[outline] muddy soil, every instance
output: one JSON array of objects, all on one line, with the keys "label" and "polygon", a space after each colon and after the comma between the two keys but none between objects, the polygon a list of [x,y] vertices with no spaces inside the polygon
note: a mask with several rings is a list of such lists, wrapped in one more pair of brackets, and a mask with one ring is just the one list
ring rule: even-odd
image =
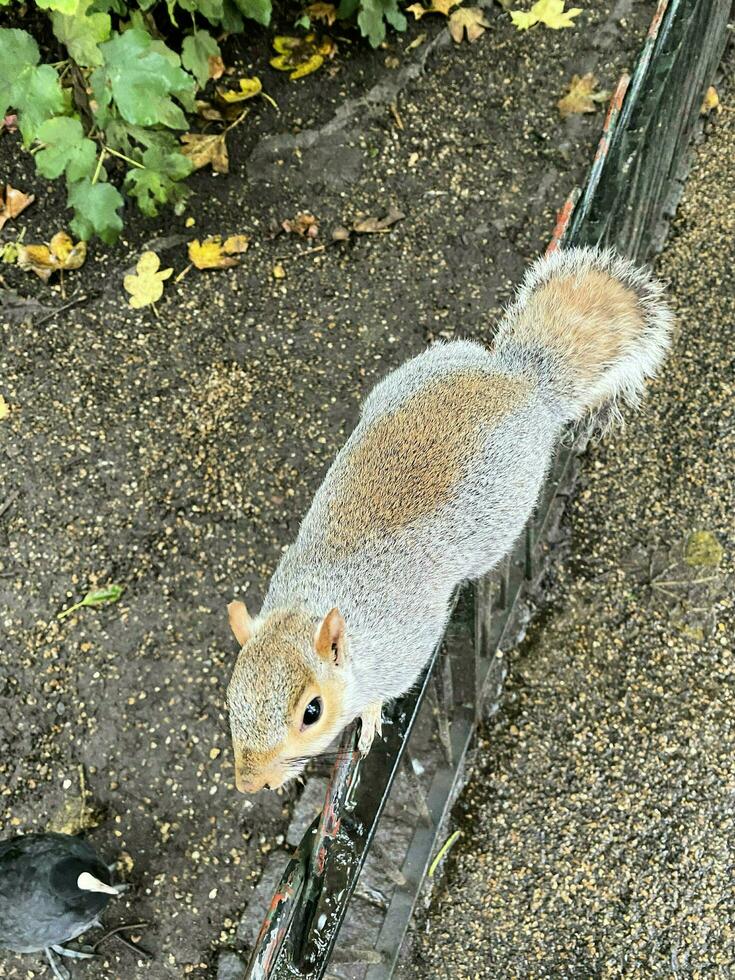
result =
[{"label": "muddy soil", "polygon": [[[278,557],[291,539],[329,461],[355,421],[359,401],[379,376],[438,336],[486,338],[526,264],[544,245],[568,190],[583,180],[602,123],[602,112],[561,121],[556,106],[572,74],[594,69],[603,88],[611,89],[639,48],[654,4],[590,4],[573,30],[517,32],[499,7],[488,10],[491,27],[476,45],[454,46],[431,17],[377,53],[346,41],[328,70],[293,84],[268,68],[264,36],[231,53],[243,74],[259,73],[279,106],[255,105],[249,122],[230,133],[230,176],[197,175],[187,214],[148,220],[130,213],[122,240],[112,249],[93,243],[85,268],[52,288],[5,267],[1,284],[46,306],[33,320],[4,316],[0,386],[11,412],[0,424],[0,777],[0,832],[4,836],[66,822],[80,809],[83,775],[91,839],[110,859],[121,855],[121,872],[134,888],[105,915],[107,925],[146,919],[140,941],[156,955],[148,962],[109,942],[101,961],[75,966],[76,977],[214,977],[221,951],[248,952],[236,933],[269,851],[283,845],[296,789],[248,800],[234,793],[222,694],[237,649],[227,630],[225,604],[236,595],[257,607]],[[239,269],[189,275],[169,286],[156,314],[129,308],[121,279],[147,246],[178,273],[186,266],[185,241],[195,235],[250,233],[252,245]],[[18,223],[28,242],[46,240],[69,221],[60,189],[37,179],[15,136],[0,138],[0,169],[11,185],[35,192],[37,200]],[[381,215],[392,204],[406,215],[388,234],[359,237],[314,253],[335,224],[349,224],[359,212]],[[92,588],[113,582],[126,586],[120,602],[57,620],[57,613]],[[321,222],[317,243],[271,234],[282,220],[308,208]],[[40,959],[7,956],[0,965],[3,977],[40,976],[47,970]],[[78,304],[57,314],[52,309],[73,300]]]}]

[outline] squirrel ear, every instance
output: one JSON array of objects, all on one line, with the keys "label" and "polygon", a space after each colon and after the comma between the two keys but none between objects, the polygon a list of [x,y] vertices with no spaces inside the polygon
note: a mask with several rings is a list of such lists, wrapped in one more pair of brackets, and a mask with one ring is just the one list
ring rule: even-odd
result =
[{"label": "squirrel ear", "polygon": [[335,606],[325,617],[317,630],[314,643],[316,652],[323,660],[332,662],[339,667],[344,663],[344,644],[345,622],[339,610]]},{"label": "squirrel ear", "polygon": [[252,622],[244,602],[238,600],[234,600],[227,605],[230,626],[235,637],[241,647],[248,642],[252,634]]}]

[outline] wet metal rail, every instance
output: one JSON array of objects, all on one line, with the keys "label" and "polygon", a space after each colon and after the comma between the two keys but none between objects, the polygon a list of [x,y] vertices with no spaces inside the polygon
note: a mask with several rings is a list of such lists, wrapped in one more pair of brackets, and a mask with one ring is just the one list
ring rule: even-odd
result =
[{"label": "wet metal rail", "polygon": [[[423,882],[450,809],[464,778],[464,760],[485,706],[497,703],[507,671],[507,658],[500,652],[515,633],[524,596],[542,575],[547,532],[562,511],[567,490],[574,478],[582,441],[559,449],[533,519],[512,554],[496,570],[459,594],[446,636],[425,671],[419,686],[393,707],[367,759],[359,758],[356,729],[351,726],[343,736],[321,814],[313,822],[284,871],[256,941],[247,975],[252,980],[318,979],[325,975],[342,921],[399,769],[408,776],[416,815],[406,853],[391,855],[395,885],[375,947],[364,961],[364,980],[386,980],[391,976]],[[637,261],[645,261],[663,239],[683,186],[690,143],[707,86],[711,83],[724,49],[731,0],[661,0],[632,75],[623,75],[611,101],[599,146],[583,192],[574,191],[561,211],[549,248],[573,244],[608,244]],[[441,756],[425,794],[409,763],[407,746],[423,702],[432,699]]]}]

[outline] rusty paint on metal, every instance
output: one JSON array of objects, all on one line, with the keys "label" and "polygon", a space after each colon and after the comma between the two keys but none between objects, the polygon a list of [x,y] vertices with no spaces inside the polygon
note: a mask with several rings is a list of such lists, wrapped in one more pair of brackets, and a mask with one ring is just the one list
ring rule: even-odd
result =
[{"label": "rusty paint on metal", "polygon": [[557,214],[557,220],[545,254],[548,255],[557,250],[565,234],[572,214],[575,206],[580,196],[580,192],[579,188],[575,188],[569,195],[564,204]]},{"label": "rusty paint on metal", "polygon": [[648,30],[647,39],[651,40],[655,40],[658,35],[659,29],[668,5],[668,0],[660,0]]}]

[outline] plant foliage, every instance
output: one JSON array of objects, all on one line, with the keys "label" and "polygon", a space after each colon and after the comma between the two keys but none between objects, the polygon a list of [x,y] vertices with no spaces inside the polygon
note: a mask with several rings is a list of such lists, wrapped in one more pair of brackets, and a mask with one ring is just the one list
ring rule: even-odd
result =
[{"label": "plant foliage", "polygon": [[[111,244],[122,229],[123,190],[146,215],[156,215],[163,204],[171,204],[180,213],[190,192],[184,180],[195,168],[189,153],[183,153],[180,137],[189,127],[186,114],[194,112],[197,93],[221,74],[224,66],[217,37],[243,30],[247,19],[267,26],[271,18],[271,0],[34,0],[45,13],[65,56],[61,62],[43,64],[37,41],[27,31],[16,28],[0,28],[0,119],[12,110],[25,148],[34,155],[38,173],[48,179],[65,179],[68,207],[73,210],[72,233],[85,240],[96,235]],[[343,0],[336,15],[343,19],[356,16],[360,29],[375,47],[385,38],[385,22],[402,31],[407,25],[396,0]],[[308,72],[298,65],[290,77],[297,78]],[[310,9],[318,11],[331,5],[317,4]],[[308,7],[302,22],[309,23]],[[1,7],[12,0],[0,0]]]}]

